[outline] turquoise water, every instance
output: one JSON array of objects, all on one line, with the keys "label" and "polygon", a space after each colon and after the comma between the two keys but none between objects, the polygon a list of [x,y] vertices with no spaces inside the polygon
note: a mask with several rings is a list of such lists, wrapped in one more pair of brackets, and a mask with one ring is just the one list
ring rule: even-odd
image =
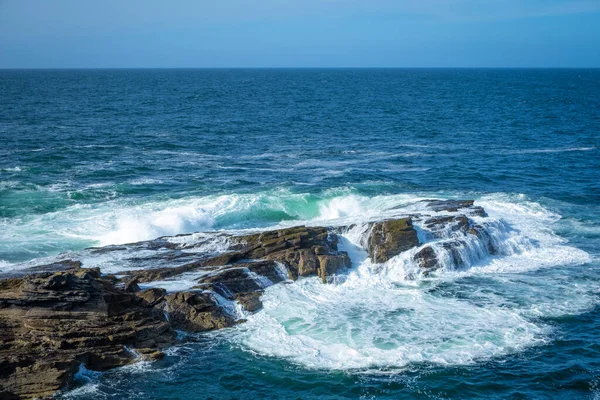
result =
[{"label": "turquoise water", "polygon": [[86,258],[85,247],[130,242],[196,231],[260,229],[297,224],[348,225],[389,215],[425,198],[475,198],[499,224],[498,235],[508,243],[505,254],[479,259],[465,267],[444,269],[430,279],[404,280],[407,264],[400,258],[380,266],[370,265],[357,247],[361,232],[351,232],[342,239],[356,265],[338,284],[324,286],[311,279],[269,288],[263,297],[265,308],[237,328],[195,337],[172,350],[164,360],[151,364],[139,364],[101,374],[83,371],[75,389],[64,393],[64,398],[273,398],[597,398],[600,368],[599,300],[600,210],[600,70],[350,70],[106,70],[0,71],[0,270],[16,269],[61,257],[83,258],[85,266],[99,266],[106,271],[123,261]]}]

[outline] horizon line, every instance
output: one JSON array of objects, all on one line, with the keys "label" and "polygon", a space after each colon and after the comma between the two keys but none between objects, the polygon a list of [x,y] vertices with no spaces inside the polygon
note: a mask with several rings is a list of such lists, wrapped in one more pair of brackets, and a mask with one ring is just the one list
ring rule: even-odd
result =
[{"label": "horizon line", "polygon": [[314,69],[501,69],[505,70],[516,69],[562,69],[566,70],[571,69],[600,69],[600,66],[503,66],[409,66],[334,66],[264,66],[260,67],[246,66],[225,66],[223,67],[0,67],[0,70],[98,70],[236,70],[234,69],[243,70],[296,69],[303,69],[307,70]]}]

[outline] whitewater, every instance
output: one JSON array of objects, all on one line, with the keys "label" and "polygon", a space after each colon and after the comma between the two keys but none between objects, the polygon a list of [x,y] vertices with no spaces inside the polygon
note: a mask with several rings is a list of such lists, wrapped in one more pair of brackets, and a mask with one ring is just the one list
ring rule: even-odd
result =
[{"label": "whitewater", "polygon": [[[433,230],[417,220],[415,225],[422,245],[399,255],[382,264],[373,264],[367,256],[366,245],[370,222],[420,213],[437,214],[423,207],[422,201],[433,198],[404,194],[367,197],[339,189],[330,191],[329,197],[279,191],[254,195],[225,195],[145,204],[119,208],[109,203],[88,212],[74,206],[35,221],[37,231],[49,230],[67,240],[81,240],[101,245],[125,244],[124,251],[98,255],[85,250],[73,251],[20,264],[5,263],[0,268],[6,271],[67,258],[82,259],[84,267],[100,267],[103,273],[117,273],[127,270],[128,260],[155,254],[126,244],[168,235],[171,243],[195,245],[192,251],[201,254],[217,254],[229,248],[224,234],[239,234],[299,225],[337,227],[341,236],[340,249],[348,252],[353,262],[352,270],[335,278],[333,283],[324,286],[318,278],[302,278],[293,284],[277,286],[262,282],[264,310],[257,313],[246,313],[234,304],[228,306],[247,322],[232,330],[217,333],[246,351],[286,359],[308,368],[385,373],[414,364],[464,365],[546,344],[552,340],[552,327],[542,320],[547,317],[557,318],[588,312],[597,305],[598,284],[582,280],[565,278],[566,270],[592,262],[591,256],[554,233],[552,228],[562,217],[522,195],[494,194],[480,196],[475,203],[487,211],[488,217],[473,217],[487,232],[496,250],[492,256],[482,240],[471,234],[461,245],[457,259],[443,244],[457,239],[453,229]],[[431,275],[424,276],[412,257],[425,245],[433,245],[443,267]],[[171,291],[191,289],[202,273],[190,273],[165,281],[148,283],[141,287],[161,287]],[[15,233],[32,226],[22,224],[4,232],[6,238],[32,237],[30,233]],[[521,274],[545,268],[542,278],[535,279]],[[268,216],[288,219],[274,224]]]},{"label": "whitewater", "polygon": [[[229,237],[301,225],[330,227],[353,262],[351,268],[339,272],[327,285],[315,276],[275,284],[255,275],[257,285],[263,288],[262,309],[252,314],[232,300],[218,299],[239,324],[222,330],[196,335],[180,333],[181,342],[166,351],[166,358],[102,372],[81,369],[75,385],[58,395],[65,399],[158,398],[296,398],[365,399],[394,398],[429,399],[468,398],[598,398],[600,391],[600,135],[600,76],[597,70],[351,70],[174,70],[0,71],[0,257],[0,276],[70,258],[117,276],[130,270],[175,267],[198,257],[218,255],[233,248]],[[382,263],[372,263],[367,254],[367,239],[373,221],[411,216],[421,244]],[[449,215],[427,208],[423,199],[471,199],[488,214],[468,216],[481,229],[480,236],[427,224],[427,217]],[[194,288],[203,271],[140,284],[141,288],[160,287],[172,292]],[[431,248],[441,268],[425,274],[413,257],[424,248]],[[165,248],[148,245],[160,237],[184,256],[168,259]]]}]

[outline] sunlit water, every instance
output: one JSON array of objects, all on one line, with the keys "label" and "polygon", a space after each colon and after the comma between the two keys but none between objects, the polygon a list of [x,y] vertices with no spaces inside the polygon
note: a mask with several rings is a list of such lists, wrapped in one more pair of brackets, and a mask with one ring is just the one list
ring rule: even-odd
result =
[{"label": "sunlit water", "polygon": [[[350,253],[354,267],[327,286],[314,277],[267,288],[263,297],[264,309],[234,328],[199,336],[169,350],[164,361],[138,364],[100,374],[82,369],[76,388],[63,394],[65,398],[406,398],[597,398],[600,372],[600,271],[600,153],[598,146],[600,119],[600,73],[596,70],[118,70],[112,71],[1,71],[0,80],[0,270],[12,270],[62,257],[75,257],[108,273],[130,268],[127,260],[136,249],[99,255],[83,250],[90,246],[127,243],[180,233],[205,232],[171,241],[204,241],[199,251],[218,252],[227,248],[226,240],[212,231],[239,232],[300,224],[344,227],[340,245]],[[381,264],[371,264],[363,248],[368,221],[425,211],[417,201],[430,198],[472,198],[490,214],[482,220],[500,251],[491,256],[474,237],[462,246],[460,265],[442,256],[443,269],[423,278],[411,257],[415,249]],[[419,235],[443,256],[443,240],[453,240],[451,232],[435,235],[416,222]],[[172,291],[191,287],[199,275],[190,274],[155,284]]]}]

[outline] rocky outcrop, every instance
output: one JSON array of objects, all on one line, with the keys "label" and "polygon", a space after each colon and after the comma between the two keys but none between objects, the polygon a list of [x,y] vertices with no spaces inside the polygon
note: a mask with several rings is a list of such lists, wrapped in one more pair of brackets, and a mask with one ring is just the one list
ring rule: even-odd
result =
[{"label": "rocky outcrop", "polygon": [[489,254],[494,255],[498,253],[498,251],[489,233],[485,229],[482,225],[477,224],[473,224],[466,232],[475,236],[484,243],[486,247]]},{"label": "rocky outcrop", "polygon": [[[93,370],[103,370],[120,366],[142,359],[161,358],[161,349],[175,342],[177,330],[200,332],[229,327],[240,321],[223,303],[239,302],[246,312],[257,312],[262,306],[260,297],[265,287],[289,278],[317,275],[325,282],[338,271],[351,265],[349,257],[337,249],[337,237],[325,228],[296,227],[243,236],[227,237],[232,242],[231,251],[209,256],[198,254],[197,259],[179,266],[124,272],[125,276],[119,279],[111,275],[101,276],[99,269],[82,269],[79,261],[66,260],[13,274],[0,281],[0,398],[28,398],[47,397],[69,384],[81,365]],[[163,289],[153,287],[142,289],[147,282],[166,279],[190,272],[200,272],[196,287],[188,291],[168,293]],[[177,247],[163,238],[145,243],[133,244],[143,249],[169,249],[165,259],[184,259],[190,256],[179,254]],[[95,253],[123,251],[124,247],[112,246],[106,249],[91,249]]]},{"label": "rocky outcrop", "polygon": [[426,207],[436,212],[455,212],[459,211],[464,212],[470,215],[484,217],[488,216],[484,209],[480,206],[474,206],[474,200],[424,200]]},{"label": "rocky outcrop", "polygon": [[167,295],[162,306],[168,320],[174,328],[190,332],[201,332],[224,328],[235,324],[235,319],[227,315],[214,299],[212,294],[200,291],[187,291],[185,292],[178,292]]},{"label": "rocky outcrop", "polygon": [[335,234],[329,232],[327,228],[319,227],[306,227],[302,226],[235,238],[237,242],[246,245],[246,257],[254,259],[265,259],[280,262],[286,267],[290,279],[294,280],[301,276],[318,275],[324,282],[341,268],[347,268],[351,266],[351,261],[346,253],[338,250],[337,246],[338,240]]},{"label": "rocky outcrop", "polygon": [[[337,250],[337,236],[326,228],[298,226],[294,227],[241,236],[226,236],[232,244],[234,250],[215,256],[203,259],[175,267],[138,270],[127,272],[128,276],[135,278],[140,282],[149,282],[168,278],[190,272],[205,271],[209,273],[225,266],[244,266],[244,260],[267,260],[281,263],[287,272],[289,279],[295,280],[300,276],[320,276],[324,282],[341,268],[347,268],[351,266],[351,261],[345,252]],[[269,264],[270,272],[261,273],[275,282],[282,280],[276,272],[275,264]],[[267,264],[255,264],[255,267],[262,266]]]},{"label": "rocky outcrop", "polygon": [[175,333],[162,314],[139,299],[136,295],[116,287],[111,279],[103,279],[97,269],[77,269],[53,273],[44,273],[0,281],[0,391],[18,398],[48,397],[69,383],[81,364],[91,369],[101,371],[130,363],[141,358],[157,358],[161,356],[160,348],[175,342]]},{"label": "rocky outcrop", "polygon": [[424,221],[424,225],[427,230],[431,232],[434,237],[443,237],[445,232],[445,231],[456,232],[458,231],[465,232],[469,229],[470,225],[470,221],[466,216],[461,214],[462,215],[444,216],[440,216],[428,218]]},{"label": "rocky outcrop", "polygon": [[415,254],[414,259],[420,268],[424,270],[426,274],[433,270],[437,269],[441,267],[436,253],[432,246],[425,246]]},{"label": "rocky outcrop", "polygon": [[[424,275],[428,275],[432,272],[443,267],[445,263],[456,268],[462,267],[468,263],[466,257],[467,249],[481,245],[485,248],[485,252],[490,255],[498,254],[491,236],[483,225],[475,222],[472,217],[486,217],[487,213],[481,206],[474,206],[472,200],[428,200],[427,207],[437,212],[445,211],[453,213],[452,215],[420,216],[425,235],[435,239],[445,238],[436,244],[426,244],[412,257]],[[477,238],[477,244],[473,244],[473,237]]]},{"label": "rocky outcrop", "polygon": [[419,245],[419,241],[417,233],[412,224],[412,220],[409,216],[408,218],[394,219],[373,223],[368,240],[368,250],[369,256],[374,263],[382,263],[403,252]]},{"label": "rocky outcrop", "polygon": [[[0,276],[0,398],[45,398],[68,385],[81,365],[93,370],[103,370],[124,365],[142,359],[156,359],[162,356],[162,349],[176,342],[176,331],[201,332],[230,327],[241,322],[248,313],[258,312],[262,307],[261,296],[268,286],[302,277],[318,276],[323,283],[331,282],[336,275],[352,266],[348,254],[338,249],[338,238],[332,228],[300,226],[240,236],[219,233],[214,236],[227,243],[223,252],[197,253],[194,241],[164,238],[129,245],[90,249],[91,254],[105,254],[113,251],[126,252],[134,248],[151,255],[133,259],[140,269],[125,268],[116,275],[101,275],[99,269],[84,269],[78,260],[66,260]],[[461,251],[474,239],[491,255],[498,251],[481,217],[486,215],[483,209],[466,200],[428,200],[425,207],[433,212],[368,224],[363,245],[373,263],[382,263],[408,250],[425,276],[438,268],[450,258],[457,266],[463,261]],[[189,290],[168,292],[157,282],[176,278],[182,275],[193,280]],[[203,234],[198,234],[205,243],[212,240]],[[444,238],[433,245],[429,239]],[[419,242],[421,233],[425,244]]]}]

